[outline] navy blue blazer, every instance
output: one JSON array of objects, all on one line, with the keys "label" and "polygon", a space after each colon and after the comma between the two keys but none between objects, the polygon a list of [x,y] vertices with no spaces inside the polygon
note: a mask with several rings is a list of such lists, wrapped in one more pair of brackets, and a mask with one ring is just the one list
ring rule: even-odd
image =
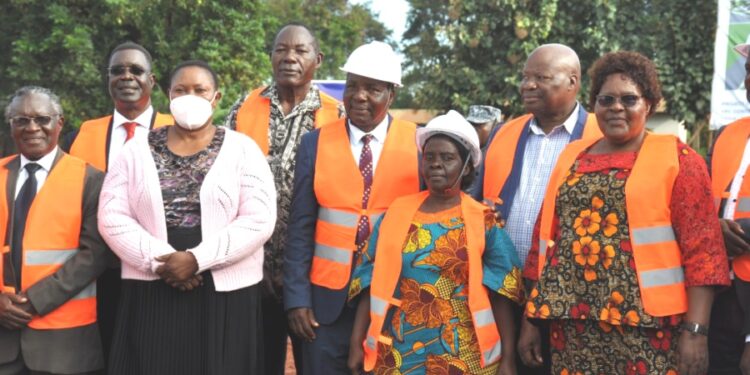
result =
[{"label": "navy blue blazer", "polygon": [[[505,184],[501,190],[499,198],[503,201],[503,204],[498,206],[502,218],[507,219],[517,190],[519,186],[522,172],[523,162],[526,144],[529,134],[528,128],[530,125],[530,119],[525,126],[527,130],[522,131],[515,151],[512,169]],[[481,202],[484,198],[483,191],[484,173],[486,165],[485,161],[486,155],[486,149],[483,156],[483,161],[479,168],[477,179],[470,194],[476,199]],[[569,142],[572,142],[581,138],[589,113],[584,109],[582,105],[579,105],[578,118]],[[499,127],[491,133],[488,143],[490,146],[499,129]]]}]

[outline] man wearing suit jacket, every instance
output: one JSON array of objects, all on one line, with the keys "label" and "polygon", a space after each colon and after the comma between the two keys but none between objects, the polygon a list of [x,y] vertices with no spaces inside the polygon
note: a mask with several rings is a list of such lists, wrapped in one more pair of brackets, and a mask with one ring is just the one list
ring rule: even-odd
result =
[{"label": "man wearing suit jacket", "polygon": [[[540,210],[550,175],[559,155],[569,142],[582,138],[601,135],[594,116],[588,114],[576,99],[580,87],[581,73],[580,63],[577,54],[570,47],[560,44],[548,44],[537,47],[529,56],[523,68],[520,92],[524,107],[530,113],[508,121],[491,135],[486,150],[485,157],[474,186],[480,188],[472,194],[476,199],[496,203],[496,208],[507,223],[505,228],[515,247],[521,261],[525,262],[531,246],[533,228]],[[526,368],[523,361],[517,360],[519,374],[550,374],[548,358],[545,354],[543,363],[533,363],[539,368]],[[518,328],[523,310],[519,308],[516,312]]]},{"label": "man wearing suit jacket", "polygon": [[4,244],[0,261],[0,288],[0,375],[33,374],[94,374],[104,366],[103,357],[96,317],[96,278],[106,267],[106,246],[97,232],[96,213],[103,174],[83,161],[58,150],[57,141],[64,120],[59,98],[47,89],[30,86],[18,89],[4,112],[19,154],[0,160],[0,184],[6,192],[6,199],[0,201],[0,235]]},{"label": "man wearing suit jacket", "polygon": [[305,340],[302,350],[304,374],[349,374],[347,359],[355,309],[346,303],[351,271],[375,221],[396,197],[419,192],[418,155],[415,139],[416,124],[394,119],[387,112],[395,97],[395,87],[401,86],[401,67],[397,56],[386,43],[374,42],[359,47],[351,54],[342,70],[348,73],[343,99],[347,117],[326,125],[303,136],[297,155],[287,244],[284,256],[284,303],[291,331]]}]

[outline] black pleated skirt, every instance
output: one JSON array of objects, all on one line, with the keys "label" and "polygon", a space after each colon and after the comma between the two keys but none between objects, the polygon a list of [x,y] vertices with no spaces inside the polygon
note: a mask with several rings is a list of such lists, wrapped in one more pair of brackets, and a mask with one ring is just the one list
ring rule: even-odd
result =
[{"label": "black pleated skirt", "polygon": [[[262,330],[260,292],[257,285],[230,292],[216,292],[210,271],[203,274],[203,285],[189,292],[182,292],[160,281],[123,280],[121,297],[110,357],[108,374],[113,375],[192,375],[202,375],[263,374]],[[201,242],[200,228],[188,230],[169,230],[169,243],[176,249],[192,248]]]}]

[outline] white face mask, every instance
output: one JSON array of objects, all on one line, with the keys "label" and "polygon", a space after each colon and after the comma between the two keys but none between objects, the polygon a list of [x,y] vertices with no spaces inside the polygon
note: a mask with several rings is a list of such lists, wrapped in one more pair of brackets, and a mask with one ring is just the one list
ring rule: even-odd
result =
[{"label": "white face mask", "polygon": [[216,92],[210,101],[202,97],[194,95],[185,95],[172,99],[170,103],[170,109],[171,113],[174,118],[177,125],[185,129],[190,130],[201,128],[208,120],[212,116],[213,110],[211,103],[216,96]]}]

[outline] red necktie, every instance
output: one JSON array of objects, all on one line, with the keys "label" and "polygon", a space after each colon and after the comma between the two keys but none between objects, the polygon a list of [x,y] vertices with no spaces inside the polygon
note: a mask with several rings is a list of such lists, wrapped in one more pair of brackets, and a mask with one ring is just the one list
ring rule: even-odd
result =
[{"label": "red necktie", "polygon": [[135,122],[127,122],[122,125],[124,126],[127,132],[126,138],[126,142],[133,138],[135,134],[135,130],[138,124]]},{"label": "red necktie", "polygon": [[[363,145],[359,162],[359,167],[364,183],[364,190],[362,200],[362,208],[365,209],[367,208],[371,190],[373,178],[373,158],[371,149],[369,143],[375,137],[369,134],[361,138]],[[370,234],[370,224],[368,215],[362,215],[359,219],[356,236],[356,240],[357,251],[361,252]]]}]

